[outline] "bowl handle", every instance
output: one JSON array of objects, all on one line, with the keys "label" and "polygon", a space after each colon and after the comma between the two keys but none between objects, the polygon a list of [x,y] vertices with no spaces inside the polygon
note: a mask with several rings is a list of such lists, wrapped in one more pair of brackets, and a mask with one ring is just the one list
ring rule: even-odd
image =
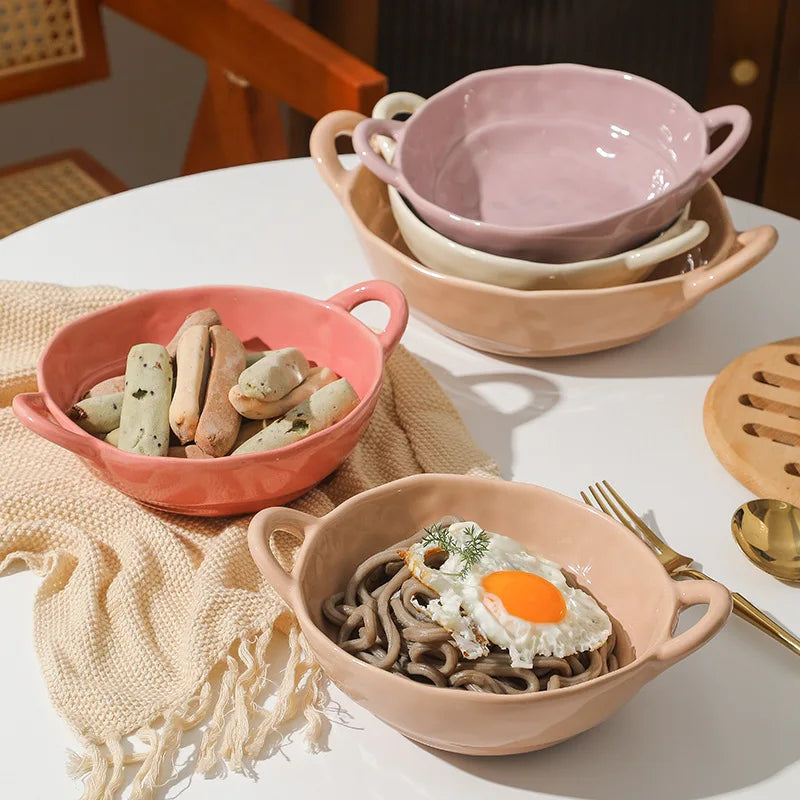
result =
[{"label": "bowl handle", "polygon": [[373,280],[344,289],[326,301],[330,304],[339,306],[347,312],[351,312],[358,306],[366,302],[375,300],[383,303],[389,307],[390,316],[384,331],[376,334],[383,349],[384,355],[384,360],[388,359],[398,343],[406,327],[409,314],[407,301],[402,291],[392,283],[379,280]]},{"label": "bowl handle", "polygon": [[386,183],[392,185],[403,193],[406,193],[406,184],[401,173],[393,165],[388,163],[384,158],[373,150],[370,144],[370,139],[375,135],[387,136],[394,140],[395,145],[401,141],[405,123],[397,120],[372,118],[365,119],[356,126],[353,132],[353,147],[364,165],[379,178]]},{"label": "bowl handle", "polygon": [[774,247],[778,238],[777,230],[769,224],[736,234],[738,249],[716,266],[709,268],[700,268],[686,273],[684,277],[684,295],[687,300],[695,301],[706,294],[738,277],[760,262]]},{"label": "bowl handle", "polygon": [[716,108],[702,113],[701,117],[706,127],[709,138],[719,128],[730,125],[731,129],[724,141],[705,157],[700,169],[700,174],[703,182],[712,177],[720,170],[727,165],[740,149],[748,137],[751,127],[751,116],[747,109],[739,105],[729,105]]},{"label": "bowl handle", "polygon": [[291,573],[287,573],[277,560],[270,546],[270,539],[275,532],[283,531],[300,541],[302,550],[311,539],[315,530],[313,526],[320,520],[313,516],[288,507],[272,507],[258,512],[251,521],[248,531],[248,543],[251,554],[259,570],[287,605],[294,607],[296,580]]},{"label": "bowl handle", "polygon": [[708,604],[706,612],[692,627],[680,634],[667,640],[656,649],[653,659],[658,669],[663,670],[686,657],[715,635],[725,623],[731,612],[732,600],[729,591],[723,586],[715,581],[675,580],[674,585],[676,600],[676,611],[700,604]]},{"label": "bowl handle", "polygon": [[[393,119],[396,114],[402,113],[413,114],[425,102],[425,98],[415,93],[401,91],[388,94],[379,100],[374,107],[371,116],[376,119]],[[383,157],[388,163],[392,162],[395,149],[395,143],[391,138],[380,136],[377,141]]]},{"label": "bowl handle", "polygon": [[346,110],[338,110],[329,113],[320,119],[313,128],[309,142],[310,153],[324,181],[341,201],[346,194],[348,184],[352,177],[351,172],[342,165],[336,149],[336,138],[340,135],[352,135],[357,125],[367,117],[357,112]]},{"label": "bowl handle", "polygon": [[89,434],[79,434],[64,428],[54,421],[46,405],[43,394],[39,392],[18,394],[13,398],[12,405],[15,414],[25,427],[47,440],[84,458],[91,459],[96,458],[98,442]]}]

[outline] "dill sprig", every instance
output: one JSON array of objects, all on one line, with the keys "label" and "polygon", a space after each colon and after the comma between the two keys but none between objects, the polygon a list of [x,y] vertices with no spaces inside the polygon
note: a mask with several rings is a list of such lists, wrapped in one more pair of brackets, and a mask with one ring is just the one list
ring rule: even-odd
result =
[{"label": "dill sprig", "polygon": [[461,551],[455,540],[449,532],[449,527],[437,523],[429,527],[424,528],[425,534],[420,543],[425,547],[434,546],[449,553],[457,553]]},{"label": "dill sprig", "polygon": [[461,560],[461,568],[458,573],[450,573],[463,579],[488,551],[489,543],[489,537],[485,530],[472,525],[464,532],[466,540],[463,546],[458,544],[454,538],[449,532],[449,528],[438,523],[424,529],[426,533],[420,543],[425,547],[434,546],[453,555],[458,555]]}]

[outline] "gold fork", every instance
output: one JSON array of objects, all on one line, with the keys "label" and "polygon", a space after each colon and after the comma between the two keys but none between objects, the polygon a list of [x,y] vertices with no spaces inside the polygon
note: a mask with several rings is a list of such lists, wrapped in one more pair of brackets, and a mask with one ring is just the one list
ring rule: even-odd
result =
[{"label": "gold fork", "polygon": [[[702,572],[690,567],[694,559],[677,552],[667,545],[631,508],[606,480],[589,487],[590,492],[600,510],[609,516],[615,517],[632,532],[647,543],[655,553],[666,570],[672,577],[678,579],[686,577],[704,580],[714,580]],[[800,640],[756,607],[740,594],[732,592],[733,612],[785,646],[800,656]],[[581,492],[581,497],[588,506],[594,507],[592,501],[585,492]]]}]

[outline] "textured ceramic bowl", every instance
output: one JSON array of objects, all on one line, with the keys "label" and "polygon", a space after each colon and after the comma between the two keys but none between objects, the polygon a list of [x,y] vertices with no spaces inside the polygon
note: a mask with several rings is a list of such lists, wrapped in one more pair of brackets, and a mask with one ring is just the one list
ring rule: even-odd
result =
[{"label": "textured ceramic bowl", "polygon": [[[97,477],[149,506],[190,515],[215,516],[248,512],[289,501],[302,494],[339,466],[355,446],[374,411],[382,381],[384,362],[400,339],[407,321],[407,303],[399,289],[379,280],[351,287],[324,302],[293,293],[255,287],[197,287],[148,293],[81,317],[61,328],[46,346],[38,365],[39,392],[16,395],[12,405],[21,422],[41,436],[77,454]],[[358,406],[340,422],[299,442],[268,452],[203,460],[149,457],[125,452],[86,433],[63,413],[97,381],[123,373],[129,347],[142,341],[167,342],[190,311],[214,306],[223,320],[250,348],[298,346],[309,359],[328,366],[350,381],[360,398]],[[387,304],[391,315],[385,331],[377,335],[348,312],[371,299]]]},{"label": "textured ceramic bowl", "polygon": [[[426,224],[414,211],[391,184],[388,189],[390,205],[400,232],[409,249],[421,264],[444,274],[516,289],[578,289],[601,288],[636,282],[644,278],[660,263],[698,246],[708,235],[708,224],[703,220],[690,220],[688,216],[689,206],[685,206],[676,222],[656,238],[636,249],[605,258],[564,264],[550,264],[511,258],[482,252],[450,240]],[[405,92],[388,94],[378,102],[373,111],[373,118],[391,119],[398,113],[413,114],[425,101],[421,96]],[[383,156],[390,164],[393,160],[394,140],[379,136],[379,145]]]},{"label": "textured ceramic bowl", "polygon": [[[448,238],[483,252],[553,263],[596,259],[629,250],[652,239],[672,223],[697,189],[730,161],[745,141],[750,130],[750,115],[742,106],[726,106],[699,114],[683,99],[655,83],[625,73],[570,64],[512,67],[475,73],[436,93],[407,122],[371,119],[360,124],[354,132],[354,147],[366,166],[381,179],[397,188],[426,222]],[[389,165],[369,147],[369,140],[375,133],[390,136],[398,143],[394,163]],[[709,134],[728,125],[732,126],[727,138],[709,154]]]},{"label": "textured ceramic bowl", "polygon": [[[599,724],[613,714],[649,680],[702,645],[722,627],[732,604],[727,589],[712,581],[672,581],[651,551],[619,523],[579,502],[537,486],[451,475],[419,475],[393,482],[354,497],[320,519],[289,509],[266,509],[253,518],[249,531],[250,550],[262,573],[294,611],[312,651],[334,683],[359,704],[407,736],[426,745],[455,752],[482,755],[521,753],[548,747]],[[549,692],[501,696],[444,689],[414,682],[369,665],[339,648],[331,638],[333,631],[322,615],[323,599],[342,589],[360,561],[451,512],[476,521],[485,528],[517,539],[529,549],[564,566],[592,594],[621,628],[622,665],[619,670],[580,685]],[[291,575],[283,571],[269,548],[270,535],[280,529],[304,540]],[[687,631],[672,637],[679,610],[694,604],[709,604],[705,614]]]},{"label": "textured ceramic bowl", "polygon": [[397,284],[403,290],[417,316],[448,337],[479,350],[503,355],[535,357],[560,356],[599,351],[639,340],[684,313],[712,291],[747,271],[765,257],[778,238],[771,225],[736,234],[724,201],[713,181],[706,184],[695,196],[689,215],[709,222],[709,236],[700,247],[658,266],[645,282],[595,290],[521,291],[444,275],[423,266],[414,259],[400,235],[390,207],[386,185],[363,167],[348,171],[339,162],[335,147],[336,135],[351,133],[363,116],[353,111],[338,111],[325,116],[314,128],[309,146],[321,174],[338,198],[351,220],[374,275]]}]

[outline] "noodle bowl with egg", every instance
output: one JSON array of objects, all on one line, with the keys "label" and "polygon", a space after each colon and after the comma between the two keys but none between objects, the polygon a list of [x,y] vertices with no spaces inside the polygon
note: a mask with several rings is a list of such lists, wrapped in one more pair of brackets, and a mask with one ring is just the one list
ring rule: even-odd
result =
[{"label": "noodle bowl with egg", "polygon": [[343,591],[328,597],[323,604],[324,617],[335,626],[338,646],[363,661],[409,679],[437,686],[500,694],[513,694],[553,690],[582,683],[618,669],[617,636],[611,621],[592,597],[581,589],[557,564],[531,554],[512,539],[482,530],[479,525],[448,517],[367,559],[358,566]]}]

